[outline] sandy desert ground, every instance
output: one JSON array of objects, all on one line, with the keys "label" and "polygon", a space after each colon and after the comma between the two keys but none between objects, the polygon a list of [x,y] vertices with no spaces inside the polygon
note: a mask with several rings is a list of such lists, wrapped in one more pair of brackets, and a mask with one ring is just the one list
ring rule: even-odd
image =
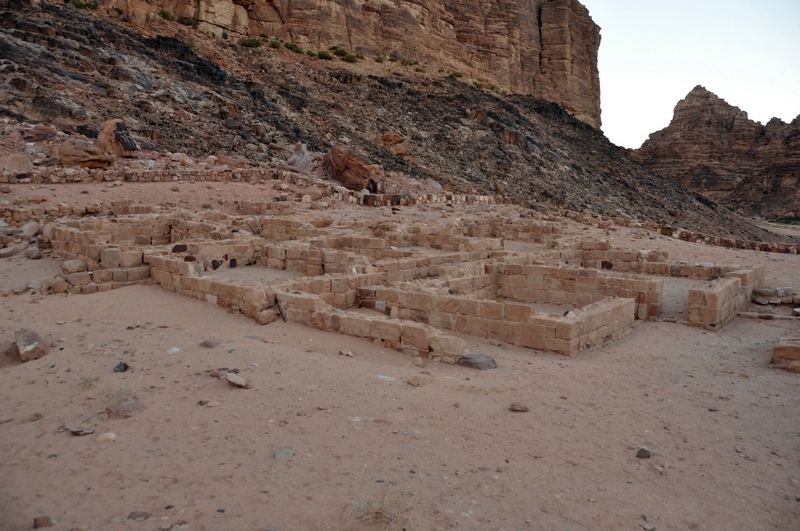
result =
[{"label": "sandy desert ground", "polygon": [[[381,499],[400,514],[395,529],[435,530],[602,529],[797,529],[800,524],[800,376],[769,367],[774,340],[800,327],[797,321],[738,319],[717,333],[670,322],[637,322],[632,332],[616,341],[569,358],[466,337],[470,350],[494,356],[500,368],[488,372],[430,362],[417,368],[406,355],[360,340],[279,321],[262,327],[248,318],[150,286],[134,286],[91,295],[41,296],[28,293],[0,297],[0,341],[10,346],[17,328],[34,328],[52,346],[45,357],[24,364],[0,353],[0,530],[30,529],[36,516],[53,515],[60,529],[221,530],[383,529],[387,523],[367,524],[354,519],[355,503]],[[723,249],[686,243],[624,227],[609,235],[618,246],[669,250],[671,259],[767,266],[765,285],[800,287],[800,257]],[[17,257],[0,262],[0,291],[10,291],[32,278],[58,272],[57,262],[49,256],[39,262]],[[146,408],[127,419],[110,418],[104,410],[123,396],[136,398]],[[217,368],[237,368],[252,388],[238,389],[210,375]],[[137,199],[146,202],[170,191],[136,187]],[[685,284],[666,285],[666,299],[682,300]],[[636,459],[640,445],[654,450],[651,459]],[[512,401],[528,406],[529,412],[509,412]],[[212,335],[221,341],[211,349],[199,345]],[[126,372],[113,372],[120,360],[131,366]],[[94,429],[84,437],[63,429]],[[597,229],[572,226],[598,236]]]}]

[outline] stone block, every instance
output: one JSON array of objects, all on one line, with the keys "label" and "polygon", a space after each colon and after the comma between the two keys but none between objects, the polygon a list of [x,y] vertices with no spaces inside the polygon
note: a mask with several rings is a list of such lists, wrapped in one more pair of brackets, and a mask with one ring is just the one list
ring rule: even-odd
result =
[{"label": "stone block", "polygon": [[794,337],[786,337],[778,340],[773,349],[773,358],[776,359],[785,360],[800,361],[800,338]]},{"label": "stone block", "polygon": [[108,283],[112,282],[113,278],[113,271],[106,269],[100,269],[93,272],[93,279],[95,283],[101,284]]},{"label": "stone block", "polygon": [[393,321],[375,320],[371,322],[369,338],[377,339],[381,339],[385,341],[390,341],[399,342],[401,335],[401,325],[399,321]]},{"label": "stone block", "polygon": [[139,266],[137,267],[133,267],[127,268],[127,280],[133,282],[141,281],[150,277],[150,266]]},{"label": "stone block", "polygon": [[406,305],[409,309],[416,310],[424,310],[428,311],[434,309],[434,296],[423,293],[409,292],[406,296]]},{"label": "stone block", "polygon": [[79,272],[77,273],[69,274],[64,277],[67,283],[71,286],[80,286],[90,284],[92,281],[92,277],[91,273],[87,272]]},{"label": "stone block", "polygon": [[504,304],[496,302],[490,301],[480,301],[480,317],[487,319],[496,320],[502,320],[504,312]]},{"label": "stone block", "polygon": [[408,346],[420,350],[427,351],[429,344],[428,336],[429,334],[429,329],[422,325],[410,324],[403,324],[401,328],[401,345]]},{"label": "stone block", "polygon": [[488,331],[491,338],[507,343],[517,345],[520,340],[521,329],[526,325],[520,323],[505,321],[501,321],[499,322],[492,322]]},{"label": "stone block", "polygon": [[456,314],[452,314],[443,312],[430,311],[432,312],[428,312],[428,322],[432,327],[437,328],[451,330],[455,329],[456,321]]},{"label": "stone block", "polygon": [[481,312],[481,301],[472,299],[460,299],[459,304],[458,313],[462,315],[472,316],[479,317]]},{"label": "stone block", "polygon": [[135,267],[141,266],[143,262],[142,257],[142,251],[122,251],[121,254],[121,265],[126,268]]},{"label": "stone block", "polygon": [[120,267],[122,259],[121,252],[119,248],[104,248],[100,253],[100,263],[104,269],[111,269]]},{"label": "stone block", "polygon": [[580,337],[583,328],[581,322],[573,320],[574,321],[567,321],[563,320],[556,323],[555,334],[557,339],[573,340]]},{"label": "stone block", "polygon": [[506,303],[504,306],[503,318],[508,321],[526,323],[529,321],[532,314],[532,309],[529,305],[510,303]]},{"label": "stone block", "polygon": [[519,345],[523,347],[539,350],[544,350],[544,341],[546,333],[546,328],[541,325],[529,325],[521,327],[520,332]]},{"label": "stone block", "polygon": [[459,338],[439,333],[433,333],[430,338],[430,347],[434,355],[438,357],[450,357],[458,359],[468,353],[466,342]]},{"label": "stone block", "polygon": [[340,316],[340,326],[339,330],[344,334],[359,337],[369,337],[371,325],[371,321],[365,318],[346,315]]}]

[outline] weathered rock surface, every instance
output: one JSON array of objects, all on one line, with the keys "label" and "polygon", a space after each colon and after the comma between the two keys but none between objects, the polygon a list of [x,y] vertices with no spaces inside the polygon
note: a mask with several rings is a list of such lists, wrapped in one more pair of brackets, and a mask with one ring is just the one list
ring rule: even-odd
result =
[{"label": "weathered rock surface", "polygon": [[[261,35],[278,36],[306,48],[325,49],[335,45],[357,53],[440,63],[496,82],[516,92],[528,93],[558,103],[581,120],[596,127],[600,127],[600,100],[597,55],[600,42],[600,29],[592,20],[586,7],[576,0],[488,1],[398,0],[391,2],[376,2],[369,0],[334,2],[319,0],[200,0],[196,2],[177,2],[173,0],[127,0],[125,10],[132,23],[147,26],[163,7],[177,16],[193,17],[199,21],[198,29],[221,36],[223,31],[238,35]],[[120,3],[115,0],[102,3],[111,6]]]},{"label": "weathered rock surface", "polygon": [[60,145],[58,150],[62,163],[66,167],[80,166],[86,168],[103,168],[115,162],[116,157],[106,153],[94,143],[85,140],[77,139],[70,139]]},{"label": "weathered rock surface", "polygon": [[4,172],[8,172],[13,175],[25,173],[33,169],[33,164],[28,157],[28,156],[22,153],[17,153],[0,157],[0,173]]},{"label": "weathered rock surface", "polygon": [[[427,74],[392,62],[378,64],[368,58],[354,67],[340,60],[323,61],[282,48],[263,46],[253,51],[156,16],[151,25],[168,35],[176,31],[189,32],[194,49],[175,37],[141,35],[111,10],[87,11],[49,1],[25,8],[26,1],[16,0],[17,9],[0,9],[5,32],[0,32],[0,49],[11,68],[0,69],[0,84],[8,88],[0,102],[0,113],[25,121],[22,134],[41,121],[63,130],[45,146],[52,163],[34,168],[63,182],[89,179],[90,171],[57,168],[58,143],[81,138],[87,142],[98,134],[106,117],[123,117],[144,160],[118,159],[122,171],[183,169],[191,156],[201,165],[233,169],[288,160],[296,142],[304,143],[315,160],[341,142],[356,148],[384,171],[383,188],[388,193],[424,192],[484,194],[501,193],[508,199],[529,202],[535,209],[566,209],[655,222],[715,236],[774,242],[777,237],[722,209],[703,203],[693,194],[636,163],[594,129],[564,111],[559,105],[527,95],[504,95],[474,86],[467,75],[464,80],[452,78],[429,64]],[[153,86],[149,89],[116,74],[122,64],[146,74]],[[412,187],[390,190],[395,174],[412,179]],[[381,148],[387,130],[406,140]],[[135,0],[124,5],[125,18],[135,18]],[[221,121],[234,115],[239,129],[226,129]],[[175,16],[186,15],[175,6],[166,6]],[[11,153],[23,150],[21,137]],[[554,1],[548,10],[569,2]],[[113,85],[115,92],[107,98],[106,88]],[[164,157],[143,154],[173,153]],[[276,316],[267,311],[265,322]],[[147,14],[157,9],[148,4]]]},{"label": "weathered rock surface", "polygon": [[96,146],[107,154],[112,155],[118,158],[131,156],[138,148],[130,133],[122,120],[116,119],[105,121],[96,141]]},{"label": "weathered rock surface", "polygon": [[15,345],[20,359],[24,362],[40,358],[46,354],[46,349],[41,338],[35,331],[28,329],[22,329],[15,332]]},{"label": "weathered rock surface", "polygon": [[356,149],[345,145],[339,144],[332,149],[324,158],[325,169],[330,177],[340,182],[349,189],[358,191],[376,187],[376,178],[382,174],[381,168],[369,163]]},{"label": "weathered rock surface", "polygon": [[635,154],[645,166],[692,190],[705,192],[724,205],[740,209],[747,214],[756,214],[771,218],[800,213],[800,116],[788,125],[775,117],[764,125],[749,119],[747,113],[729,104],[699,85],[677,104],[672,121],[667,128],[652,134]]}]

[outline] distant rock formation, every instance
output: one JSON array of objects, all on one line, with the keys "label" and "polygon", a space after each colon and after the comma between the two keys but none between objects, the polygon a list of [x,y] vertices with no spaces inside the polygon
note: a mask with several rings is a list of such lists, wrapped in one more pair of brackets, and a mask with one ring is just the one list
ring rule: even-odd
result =
[{"label": "distant rock formation", "polygon": [[741,210],[745,213],[774,218],[791,214],[800,215],[800,115],[790,124],[774,118],[764,125],[749,119],[747,113],[731,105],[701,86],[697,86],[676,106],[673,118],[668,127],[652,134],[634,154],[644,165],[689,189],[707,193],[721,203]]},{"label": "distant rock formation", "polygon": [[457,2],[440,0],[353,0],[347,1],[293,0],[103,0],[103,7],[122,9],[130,22],[144,27],[164,9],[176,17],[190,17],[197,20],[198,30],[221,36],[224,30],[232,40],[242,35],[279,37],[304,47],[316,50],[339,46],[352,52],[420,61],[430,61],[477,76],[520,93],[530,94],[559,104],[582,121],[596,127],[601,126],[600,95],[597,58],[601,30],[592,20],[586,7],[576,0],[531,0],[524,2],[509,0],[466,0]]}]

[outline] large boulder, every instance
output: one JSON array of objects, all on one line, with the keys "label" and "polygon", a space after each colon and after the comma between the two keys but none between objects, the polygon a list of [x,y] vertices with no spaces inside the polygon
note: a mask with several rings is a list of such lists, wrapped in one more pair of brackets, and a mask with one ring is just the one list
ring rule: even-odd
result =
[{"label": "large boulder", "polygon": [[378,188],[377,179],[383,176],[383,171],[380,166],[371,164],[365,157],[357,152],[355,148],[340,143],[332,149],[323,159],[326,171],[330,177],[342,183],[346,188],[356,191],[367,189],[374,191]]},{"label": "large boulder", "polygon": [[96,141],[96,146],[108,154],[111,154],[118,158],[125,157],[130,157],[138,148],[126,126],[122,120],[116,119],[105,121]]},{"label": "large boulder", "polygon": [[313,156],[309,153],[305,144],[298,142],[293,146],[291,155],[286,162],[286,165],[292,169],[301,173],[308,174],[314,169],[315,164]]},{"label": "large boulder", "polygon": [[80,166],[87,168],[103,168],[115,164],[116,158],[113,154],[108,154],[91,142],[81,139],[75,138],[71,138],[59,146],[59,153],[63,166],[67,167]]},{"label": "large boulder", "polygon": [[35,167],[28,157],[28,156],[23,153],[17,153],[0,157],[0,173],[8,172],[13,176],[24,173],[30,172]]},{"label": "large boulder", "polygon": [[32,128],[24,132],[23,136],[26,141],[33,142],[39,142],[51,139],[56,136],[57,130],[55,126],[39,123]]}]

